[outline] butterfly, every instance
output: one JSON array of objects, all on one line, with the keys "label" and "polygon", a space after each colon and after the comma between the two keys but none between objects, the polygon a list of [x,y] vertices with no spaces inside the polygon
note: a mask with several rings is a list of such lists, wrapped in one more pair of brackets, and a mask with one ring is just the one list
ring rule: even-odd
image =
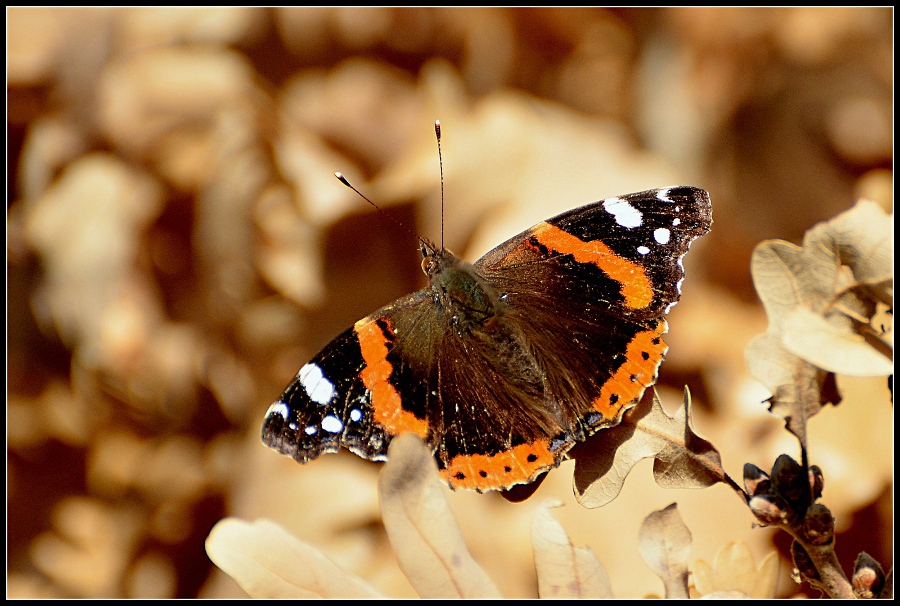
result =
[{"label": "butterfly", "polygon": [[393,436],[414,432],[432,449],[442,478],[451,487],[480,491],[503,490],[531,482],[563,461],[572,446],[603,429],[614,427],[654,381],[667,350],[663,337],[668,328],[665,316],[679,298],[684,274],[682,259],[693,241],[711,230],[712,214],[708,192],[693,186],[675,186],[608,198],[557,215],[505,241],[471,265],[424,238],[420,239],[422,266],[430,285],[386,306],[355,323],[306,363],[267,412],[261,433],[264,444],[303,463],[344,448],[368,460],[384,461]]}]

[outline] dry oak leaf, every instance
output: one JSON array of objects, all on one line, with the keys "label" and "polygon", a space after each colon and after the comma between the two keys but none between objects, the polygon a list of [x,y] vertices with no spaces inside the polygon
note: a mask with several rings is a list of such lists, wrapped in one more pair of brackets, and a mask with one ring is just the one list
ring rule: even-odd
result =
[{"label": "dry oak leaf", "polygon": [[559,501],[547,500],[536,511],[532,526],[532,539],[539,594],[541,598],[613,598],[612,591],[607,573],[590,548],[575,548],[562,526],[551,516],[550,509],[563,505]]},{"label": "dry oak leaf", "polygon": [[844,375],[865,377],[872,376],[885,376],[892,373],[892,361],[849,326],[838,326],[824,316],[804,307],[799,307],[788,315],[784,326],[783,339],[788,352],[797,356],[819,368]]},{"label": "dry oak leaf", "polygon": [[[878,309],[890,303],[892,296],[892,276],[893,234],[892,219],[875,203],[861,200],[854,208],[806,232],[802,247],[778,240],[762,242],[753,253],[751,267],[754,283],[769,320],[768,330],[750,343],[746,351],[747,369],[773,392],[771,412],[786,419],[788,429],[805,444],[805,420],[817,414],[825,403],[840,403],[831,373],[874,376],[891,374],[892,370],[892,346],[870,325]],[[870,345],[874,341],[881,343],[877,348]]]},{"label": "dry oak leaf", "polygon": [[677,504],[673,503],[662,510],[651,513],[644,521],[639,532],[639,551],[646,564],[658,575],[665,585],[665,598],[688,598],[688,569],[687,560],[691,549],[692,537],[677,511]]},{"label": "dry oak leaf", "polygon": [[209,557],[216,565],[234,579],[247,594],[255,598],[368,598],[381,597],[379,593],[361,579],[342,569],[315,549],[301,542],[275,523],[265,520],[249,522],[234,518],[226,518],[217,523],[206,540],[206,550]]},{"label": "dry oak leaf", "polygon": [[[379,483],[383,521],[401,569],[422,597],[499,597],[499,592],[484,572],[470,556],[442,493],[445,489],[438,479],[433,457],[416,436],[404,436],[393,440],[390,451],[390,460],[383,468]],[[207,540],[207,551],[212,561],[235,580],[252,597],[292,597],[296,598],[379,597],[377,592],[360,579],[340,568],[316,550],[299,541],[273,523],[263,520],[251,523],[231,518],[218,523]]]},{"label": "dry oak leaf", "polygon": [[747,598],[774,599],[778,580],[779,564],[777,551],[769,552],[757,569],[750,548],[741,541],[732,541],[720,549],[716,555],[712,567],[701,559],[695,562],[693,573],[695,587],[701,595],[708,596],[725,592],[738,592]]},{"label": "dry oak leaf", "polygon": [[378,486],[384,525],[401,569],[420,596],[424,598],[491,598],[501,597],[498,589],[468,551],[459,528],[450,511],[444,495],[445,486],[440,482],[433,456],[418,437],[412,434],[404,434],[392,440],[389,450],[389,459],[380,473]]},{"label": "dry oak leaf", "polygon": [[825,307],[814,314],[815,302],[792,310],[786,319],[783,341],[788,351],[823,369],[840,374],[858,376],[885,376],[892,373],[892,343],[879,350],[871,346],[859,329],[870,324],[880,302],[892,307],[893,261],[893,219],[876,203],[863,200],[850,210],[810,230],[804,241],[804,248],[812,248],[833,274],[837,275],[832,292],[822,293],[828,297]]},{"label": "dry oak leaf", "polygon": [[[389,459],[381,471],[379,485],[383,522],[401,569],[421,597],[477,597],[500,598],[500,592],[469,553],[457,524],[449,510],[444,494],[447,488],[439,479],[434,458],[420,438],[407,433],[394,439],[389,450]],[[247,522],[233,517],[218,522],[207,539],[206,550],[211,560],[238,583],[252,597],[279,598],[360,598],[383,597],[361,579],[345,571],[316,550],[298,540],[272,522],[265,520]],[[548,500],[537,511],[532,526],[532,541],[541,597],[612,597],[608,576],[590,549],[576,549],[561,526],[550,516],[549,509],[560,504]]]},{"label": "dry oak leaf", "polygon": [[603,431],[572,449],[568,455],[577,461],[574,475],[576,496],[580,504],[589,508],[600,507],[612,501],[620,492],[628,474],[640,460],[650,457],[655,458],[653,470],[656,483],[665,488],[705,488],[726,480],[720,456],[712,444],[696,435],[691,425],[690,405],[691,401],[689,392],[685,390],[684,405],[670,418],[661,406],[655,389],[651,395],[648,391],[636,407],[625,414],[620,425]]}]

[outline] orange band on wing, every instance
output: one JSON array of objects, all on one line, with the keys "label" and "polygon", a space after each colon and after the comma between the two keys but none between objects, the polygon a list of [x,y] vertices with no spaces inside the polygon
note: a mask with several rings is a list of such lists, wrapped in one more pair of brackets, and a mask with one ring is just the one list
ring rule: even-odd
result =
[{"label": "orange band on wing", "polygon": [[623,407],[627,407],[639,398],[647,387],[655,381],[657,370],[667,350],[667,346],[660,336],[667,331],[667,323],[662,318],[654,329],[638,333],[628,345],[624,362],[602,386],[600,395],[592,401],[594,408],[603,415],[605,419],[616,419]]},{"label": "orange band on wing", "polygon": [[539,242],[548,248],[559,253],[572,255],[577,262],[594,264],[619,284],[625,305],[634,309],[641,309],[646,307],[652,302],[654,293],[651,283],[643,267],[618,255],[601,241],[597,240],[586,242],[544,221],[535,228],[533,235]]},{"label": "orange band on wing", "polygon": [[428,423],[403,409],[401,397],[389,380],[393,370],[392,364],[387,360],[388,351],[387,340],[378,324],[368,319],[363,319],[356,323],[355,330],[365,365],[360,376],[366,388],[370,391],[374,420],[386,429],[391,435],[399,435],[403,433],[413,433],[423,438],[428,435]]},{"label": "orange band on wing", "polygon": [[441,478],[454,488],[461,488],[480,491],[503,489],[532,480],[540,471],[556,466],[557,462],[554,454],[550,452],[548,440],[538,440],[533,443],[522,444],[507,451],[492,455],[475,454],[457,456],[450,460],[447,468],[440,471]]}]

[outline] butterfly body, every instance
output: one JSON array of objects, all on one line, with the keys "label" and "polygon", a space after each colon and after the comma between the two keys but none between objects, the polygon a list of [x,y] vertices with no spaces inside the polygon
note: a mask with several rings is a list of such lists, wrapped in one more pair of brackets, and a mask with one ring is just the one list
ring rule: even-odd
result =
[{"label": "butterfly body", "polygon": [[664,315],[679,298],[683,271],[681,260],[693,240],[709,231],[712,219],[708,195],[702,189],[680,186],[612,198],[577,208],[541,223],[503,243],[471,265],[423,238],[420,244],[429,285],[367,316],[340,335],[304,366],[268,412],[263,428],[263,442],[303,463],[343,447],[369,460],[385,460],[390,439],[405,432],[417,433],[433,449],[442,477],[450,486],[482,491],[504,489],[530,481],[561,462],[574,444],[618,422],[654,381],[667,348],[661,337],[668,330]]}]

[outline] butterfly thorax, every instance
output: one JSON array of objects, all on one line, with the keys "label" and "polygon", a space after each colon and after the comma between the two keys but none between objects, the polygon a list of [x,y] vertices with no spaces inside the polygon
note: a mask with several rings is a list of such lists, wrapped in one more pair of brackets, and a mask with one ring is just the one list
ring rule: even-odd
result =
[{"label": "butterfly thorax", "polygon": [[468,263],[462,260],[448,250],[434,246],[431,242],[422,239],[421,250],[423,255],[422,268],[429,278],[435,301],[444,311],[451,325],[460,333],[483,332],[492,332],[496,323],[501,320],[506,307],[499,293]]},{"label": "butterfly thorax", "polygon": [[461,338],[474,339],[480,342],[483,351],[489,352],[489,358],[502,375],[516,377],[513,381],[533,394],[542,391],[543,374],[517,324],[509,318],[510,309],[505,294],[500,292],[483,277],[474,266],[460,259],[448,250],[439,248],[423,238],[421,245],[423,256],[422,266],[431,283],[435,303],[440,306],[449,325]]}]

